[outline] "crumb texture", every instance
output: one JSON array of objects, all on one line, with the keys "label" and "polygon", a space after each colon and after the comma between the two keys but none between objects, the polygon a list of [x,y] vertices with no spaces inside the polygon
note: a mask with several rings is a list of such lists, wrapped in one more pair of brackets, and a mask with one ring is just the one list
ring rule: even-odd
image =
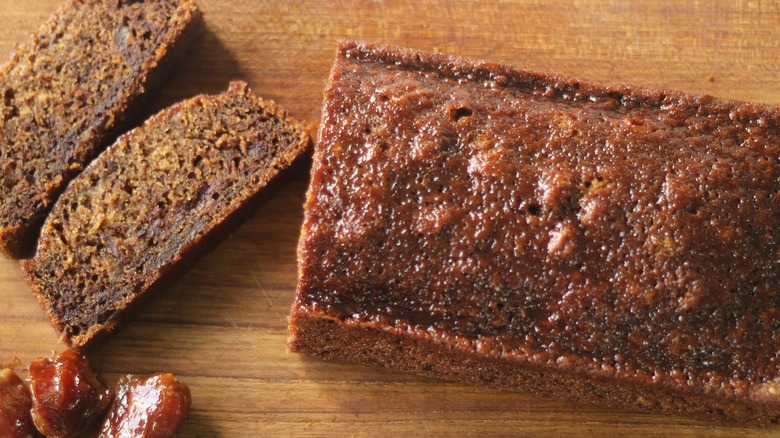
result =
[{"label": "crumb texture", "polygon": [[33,40],[20,48],[0,73],[0,249],[17,257],[22,245],[32,242],[46,212],[66,185],[105,145],[106,138],[128,116],[124,113],[141,94],[162,58],[193,21],[197,10],[192,0],[126,1],[72,0],[34,35]]},{"label": "crumb texture", "polygon": [[233,83],[229,91],[217,96],[201,96],[166,110],[152,118],[139,128],[123,136],[73,181],[58,202],[44,225],[35,258],[23,264],[33,287],[52,321],[69,344],[79,348],[96,334],[113,326],[125,310],[176,264],[207,235],[256,195],[279,170],[288,166],[308,145],[308,134],[273,103],[263,101],[251,93],[244,83]]},{"label": "crumb texture", "polygon": [[342,324],[423,337],[430,345],[444,343],[461,352],[537,368],[674,389],[679,396],[707,394],[762,406],[780,416],[780,290],[779,240],[780,112],[777,108],[680,93],[600,85],[408,50],[348,43],[342,46],[327,91],[300,249],[301,276],[293,321],[292,347],[319,354],[350,349],[346,335],[329,345],[296,325],[299,318],[321,318]]}]

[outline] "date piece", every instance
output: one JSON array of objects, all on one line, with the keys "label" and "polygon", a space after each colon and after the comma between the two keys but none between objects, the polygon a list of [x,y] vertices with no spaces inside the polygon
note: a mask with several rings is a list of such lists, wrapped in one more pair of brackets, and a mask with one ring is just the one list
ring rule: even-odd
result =
[{"label": "date piece", "polygon": [[38,436],[32,422],[30,411],[32,402],[29,390],[25,384],[13,370],[7,368],[0,370],[0,438],[21,438],[34,437]]},{"label": "date piece", "polygon": [[143,377],[129,375],[122,377],[117,383],[115,390],[116,395],[110,411],[103,422],[100,437],[105,438],[132,437],[145,438],[165,438],[172,437],[186,418],[191,404],[191,394],[188,386],[175,378],[173,374],[167,373],[158,373]]},{"label": "date piece", "polygon": [[48,437],[62,438],[83,435],[94,431],[111,403],[111,394],[108,388],[103,387],[92,370],[87,359],[75,352],[68,350],[53,358],[39,358],[30,365],[29,373],[31,381],[32,405],[32,419],[38,430]]}]

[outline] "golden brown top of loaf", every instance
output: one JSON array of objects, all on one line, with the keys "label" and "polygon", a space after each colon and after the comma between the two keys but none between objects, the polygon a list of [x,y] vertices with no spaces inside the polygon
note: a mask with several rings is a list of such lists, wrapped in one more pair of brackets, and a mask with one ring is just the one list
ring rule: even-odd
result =
[{"label": "golden brown top of loaf", "polygon": [[780,238],[780,109],[684,93],[609,86],[410,50],[348,42],[341,45],[328,88],[299,253],[301,273],[296,311],[405,333],[485,355],[597,376],[625,378],[706,393],[780,402]]}]

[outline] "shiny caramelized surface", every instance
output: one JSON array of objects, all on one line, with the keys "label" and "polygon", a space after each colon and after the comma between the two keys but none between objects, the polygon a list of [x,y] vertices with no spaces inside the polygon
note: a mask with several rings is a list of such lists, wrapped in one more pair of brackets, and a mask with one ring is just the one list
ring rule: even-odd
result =
[{"label": "shiny caramelized surface", "polygon": [[71,437],[94,432],[112,400],[110,390],[102,386],[92,370],[87,359],[70,349],[55,357],[38,359],[31,364],[29,370],[32,398],[32,419],[38,430],[48,437]]},{"label": "shiny caramelized surface", "polygon": [[173,436],[186,418],[191,404],[191,394],[188,386],[177,380],[171,373],[157,373],[147,376],[138,376],[128,375],[123,377],[117,382],[114,402],[101,427],[100,437],[104,438],[132,436],[151,438],[167,438]]},{"label": "shiny caramelized surface", "polygon": [[632,90],[528,73],[490,64],[475,65],[451,58],[366,48],[349,42],[341,48],[326,99],[300,249],[299,310],[412,333],[480,352],[539,365],[745,395],[775,401],[780,346],[778,241],[780,188],[778,109],[680,93]]},{"label": "shiny caramelized surface", "polygon": [[28,437],[35,436],[37,433],[33,424],[30,410],[32,405],[30,393],[29,389],[15,372],[9,368],[0,369],[0,438],[7,438]]}]

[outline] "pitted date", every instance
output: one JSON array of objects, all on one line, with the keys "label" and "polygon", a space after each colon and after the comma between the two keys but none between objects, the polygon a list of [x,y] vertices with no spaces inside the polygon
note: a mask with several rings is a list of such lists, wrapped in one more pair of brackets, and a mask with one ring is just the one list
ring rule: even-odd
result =
[{"label": "pitted date", "polygon": [[13,370],[8,368],[0,370],[0,438],[25,438],[38,436],[32,422],[30,411],[32,403],[29,390],[25,384]]},{"label": "pitted date", "polygon": [[179,381],[171,373],[158,373],[145,377],[141,377],[129,375],[121,378],[116,385],[114,402],[102,425],[100,438],[136,437],[151,438],[165,438],[173,436],[187,416],[191,403],[191,394],[187,385]]},{"label": "pitted date", "polygon": [[32,419],[38,430],[48,437],[70,437],[93,432],[112,401],[109,389],[103,387],[91,369],[87,359],[72,351],[65,351],[53,359],[37,359],[30,365],[29,374],[31,381],[32,405]]}]

